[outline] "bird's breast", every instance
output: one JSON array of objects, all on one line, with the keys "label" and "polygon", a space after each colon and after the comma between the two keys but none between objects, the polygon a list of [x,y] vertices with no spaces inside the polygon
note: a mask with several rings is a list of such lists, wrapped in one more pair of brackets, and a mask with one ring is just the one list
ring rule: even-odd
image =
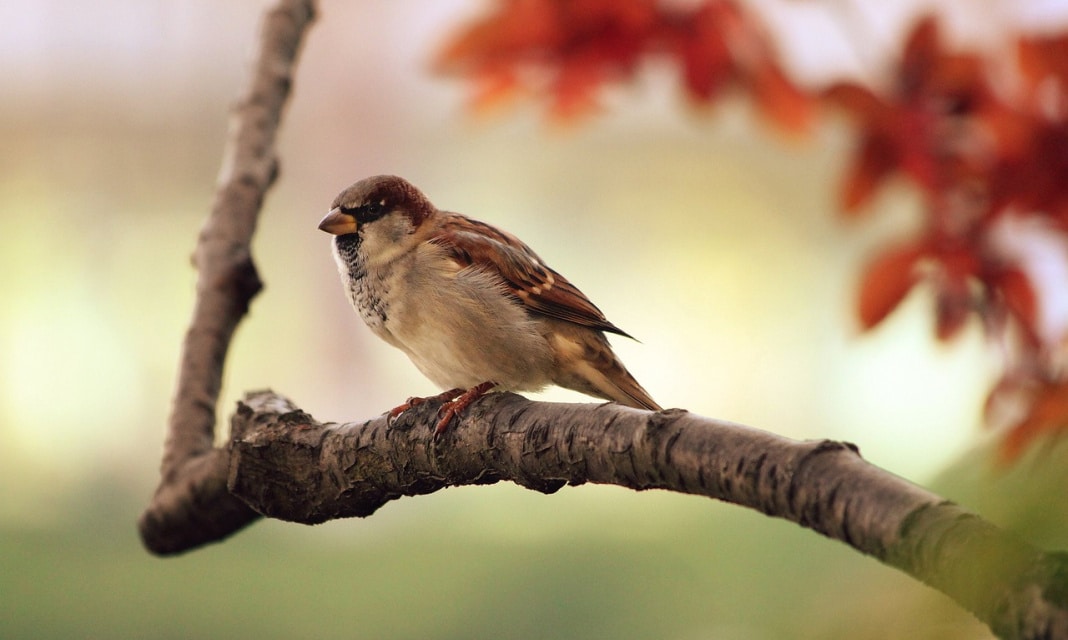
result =
[{"label": "bird's breast", "polygon": [[334,252],[340,275],[351,303],[362,319],[377,335],[391,342],[388,333],[390,306],[389,302],[390,274],[379,269],[370,269],[356,237],[344,236],[335,239]]},{"label": "bird's breast", "polygon": [[389,306],[386,294],[388,290],[381,278],[374,275],[361,274],[353,277],[350,283],[350,295],[362,319],[373,329],[385,326],[389,319]]},{"label": "bird's breast", "polygon": [[387,263],[363,260],[359,254],[346,258],[339,252],[338,261],[351,301],[361,317],[377,336],[405,352],[424,375],[443,388],[470,387],[485,381],[494,381],[505,389],[526,390],[541,388],[551,381],[552,353],[536,321],[531,317],[520,302],[509,296],[499,275],[473,268],[458,268],[434,245],[429,244]]}]

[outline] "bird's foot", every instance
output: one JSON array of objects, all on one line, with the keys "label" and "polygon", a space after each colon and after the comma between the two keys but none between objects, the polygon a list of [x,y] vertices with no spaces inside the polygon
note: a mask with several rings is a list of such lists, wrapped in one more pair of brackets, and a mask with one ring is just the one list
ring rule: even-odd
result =
[{"label": "bird's foot", "polygon": [[437,438],[447,430],[449,424],[456,415],[465,409],[476,400],[498,385],[494,382],[488,381],[479,384],[465,391],[459,390],[453,390],[448,393],[455,391],[463,391],[457,395],[454,395],[439,411],[439,420],[434,431],[434,437]]},{"label": "bird's foot", "polygon": [[425,397],[410,397],[402,404],[390,410],[387,414],[387,423],[392,424],[401,414],[410,409],[425,403],[432,401],[449,402],[464,394],[466,390],[461,388],[455,388],[433,396]]}]

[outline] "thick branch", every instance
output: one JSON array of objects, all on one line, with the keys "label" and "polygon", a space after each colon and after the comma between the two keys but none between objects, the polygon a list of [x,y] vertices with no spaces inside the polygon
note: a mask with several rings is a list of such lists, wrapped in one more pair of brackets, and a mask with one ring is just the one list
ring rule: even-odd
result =
[{"label": "thick branch", "polygon": [[369,515],[391,499],[431,493],[448,486],[510,481],[544,493],[587,482],[613,484],[640,490],[657,488],[695,494],[732,502],[799,523],[892,565],[949,595],[1006,638],[1068,638],[1068,562],[1063,554],[1045,554],[955,504],[865,462],[851,444],[829,441],[799,442],[747,427],[697,416],[678,409],[653,414],[617,406],[533,403],[513,394],[493,394],[473,405],[459,424],[437,442],[431,435],[438,405],[430,403],[405,413],[390,427],[383,418],[343,425],[322,424],[270,391],[250,394],[234,416],[228,484],[230,491],[266,516],[310,524],[336,518]]},{"label": "thick branch", "polygon": [[[262,286],[251,256],[250,243],[265,193],[277,176],[278,166],[273,143],[291,83],[291,76],[303,34],[315,14],[312,0],[282,0],[265,15],[250,85],[235,108],[211,214],[203,225],[193,258],[199,274],[194,312],[184,341],[161,467],[162,482],[138,525],[144,543],[149,549],[163,554],[190,545],[173,537],[198,532],[199,542],[210,541],[255,519],[257,515],[235,499],[217,494],[212,484],[218,480],[214,470],[225,462],[213,448],[216,407],[221,386],[224,361],[234,331]],[[226,521],[206,528],[187,526],[202,519],[202,499],[207,495],[220,502],[211,518],[225,514]]]}]

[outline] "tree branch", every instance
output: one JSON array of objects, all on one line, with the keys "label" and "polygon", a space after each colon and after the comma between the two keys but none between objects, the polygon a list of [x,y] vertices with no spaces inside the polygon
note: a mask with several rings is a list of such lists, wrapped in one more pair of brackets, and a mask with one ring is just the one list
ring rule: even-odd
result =
[{"label": "tree branch", "polygon": [[963,508],[864,461],[853,445],[828,440],[799,442],[751,428],[675,410],[653,413],[613,405],[533,403],[513,394],[493,394],[475,403],[443,438],[436,441],[432,434],[439,405],[431,402],[404,413],[395,424],[388,426],[384,417],[348,424],[321,423],[272,392],[249,393],[232,420],[228,490],[265,516],[313,525],[334,518],[370,515],[382,505],[400,497],[427,494],[449,486],[494,483],[503,479],[545,493],[587,482],[618,485],[638,490],[663,489],[721,499],[792,521],[847,544],[909,574],[952,597],[1005,638],[1068,638],[1068,555],[1044,553]]},{"label": "tree branch", "polygon": [[[199,274],[193,316],[184,340],[176,389],[170,416],[161,468],[161,482],[152,501],[139,520],[139,529],[144,545],[156,553],[169,553],[223,537],[254,520],[258,515],[220,489],[218,470],[225,470],[226,460],[220,451],[213,449],[216,406],[221,386],[224,361],[234,331],[262,286],[251,256],[250,243],[265,193],[277,177],[278,165],[273,142],[289,92],[293,70],[303,34],[314,17],[314,0],[282,0],[264,16],[252,77],[244,96],[235,107],[211,213],[201,230],[193,260]],[[212,508],[205,519],[205,508]]]}]

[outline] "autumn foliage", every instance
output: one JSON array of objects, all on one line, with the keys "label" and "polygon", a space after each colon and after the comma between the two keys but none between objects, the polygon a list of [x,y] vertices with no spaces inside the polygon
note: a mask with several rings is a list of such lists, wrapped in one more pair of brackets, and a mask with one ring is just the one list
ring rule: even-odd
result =
[{"label": "autumn foliage", "polygon": [[[748,97],[773,126],[790,133],[805,133],[815,116],[835,111],[846,114],[855,125],[855,153],[841,183],[840,206],[845,217],[865,216],[880,188],[891,178],[905,179],[921,194],[925,222],[915,236],[879,250],[861,274],[857,308],[860,325],[867,331],[882,322],[918,284],[924,283],[934,294],[934,330],[939,340],[952,340],[967,323],[977,321],[1005,355],[1004,376],[988,395],[988,419],[1003,416],[1003,459],[1013,460],[1037,435],[1068,431],[1068,377],[1062,367],[1068,336],[1042,322],[1043,300],[1065,293],[1040,282],[1026,250],[1007,250],[1006,236],[1023,225],[1039,229],[1042,236],[1064,241],[1068,232],[1068,36],[1019,36],[1014,60],[992,60],[973,52],[948,50],[935,18],[919,20],[905,41],[888,85],[875,88],[850,81],[815,90],[796,87],[780,65],[774,42],[755,16],[733,0],[686,3],[639,0],[500,0],[492,12],[465,27],[439,54],[440,70],[468,78],[474,83],[474,108],[485,109],[522,96],[547,100],[550,116],[570,123],[597,112],[606,88],[633,80],[647,59],[667,60],[677,67],[682,92],[696,104],[712,104],[728,92]],[[1055,254],[1068,267],[1067,240]]]},{"label": "autumn foliage", "polygon": [[787,79],[758,23],[732,2],[709,2],[686,9],[648,0],[502,0],[496,12],[468,26],[439,56],[439,69],[471,78],[475,85],[473,107],[486,110],[520,94],[548,97],[550,114],[559,121],[569,121],[596,111],[603,86],[633,80],[643,61],[652,56],[666,56],[677,63],[686,93],[698,103],[709,103],[731,88],[738,88],[752,95],[756,105],[773,122],[788,130],[803,130],[809,123],[814,102]]}]

